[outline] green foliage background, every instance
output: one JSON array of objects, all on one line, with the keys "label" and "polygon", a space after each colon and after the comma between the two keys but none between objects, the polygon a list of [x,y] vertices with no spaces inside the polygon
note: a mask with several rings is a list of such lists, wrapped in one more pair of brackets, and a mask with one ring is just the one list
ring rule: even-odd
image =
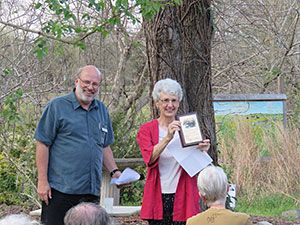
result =
[{"label": "green foliage background", "polygon": [[21,90],[18,90],[7,97],[1,106],[1,110],[0,113],[2,120],[0,131],[1,136],[0,143],[1,148],[0,155],[0,203],[13,204],[20,205],[37,203],[36,198],[35,179],[36,179],[34,155],[34,148],[33,135],[35,127],[35,120],[32,120],[33,113],[30,113],[30,106],[26,104],[21,104],[23,94]]}]

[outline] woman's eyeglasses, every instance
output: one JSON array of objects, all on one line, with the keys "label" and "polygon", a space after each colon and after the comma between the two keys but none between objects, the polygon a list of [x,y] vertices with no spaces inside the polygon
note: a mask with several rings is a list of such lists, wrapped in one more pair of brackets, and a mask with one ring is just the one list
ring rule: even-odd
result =
[{"label": "woman's eyeglasses", "polygon": [[165,105],[169,104],[167,103],[178,104],[179,102],[179,100],[177,99],[171,99],[165,98],[167,99],[158,99]]}]

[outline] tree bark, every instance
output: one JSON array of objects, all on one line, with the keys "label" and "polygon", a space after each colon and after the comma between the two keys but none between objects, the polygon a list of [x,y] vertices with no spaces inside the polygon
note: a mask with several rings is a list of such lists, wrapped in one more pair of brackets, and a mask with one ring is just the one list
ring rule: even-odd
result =
[{"label": "tree bark", "polygon": [[[206,138],[210,138],[212,142],[212,146],[209,152],[216,164],[217,162],[217,156],[215,126],[213,106],[212,102],[211,75],[211,43],[213,24],[210,9],[211,2],[208,0],[184,0],[180,6],[169,6],[160,11],[153,20],[144,22],[150,81],[150,90],[151,92],[156,81],[168,77],[177,80],[183,87],[184,96],[178,113],[184,113],[196,111],[198,113],[199,121],[203,134]],[[152,108],[153,118],[159,114],[152,101]]]}]

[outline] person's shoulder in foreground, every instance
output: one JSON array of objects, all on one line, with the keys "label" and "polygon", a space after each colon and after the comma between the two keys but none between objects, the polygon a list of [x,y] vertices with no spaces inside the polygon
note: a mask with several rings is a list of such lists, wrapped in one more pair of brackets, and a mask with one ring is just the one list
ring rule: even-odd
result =
[{"label": "person's shoulder in foreground", "polygon": [[246,213],[233,212],[227,209],[209,209],[192,217],[187,220],[187,225],[252,225],[252,223],[249,215],[245,214]]},{"label": "person's shoulder in foreground", "polygon": [[10,214],[12,215],[8,215],[0,219],[0,225],[40,225],[40,223],[36,221],[31,219],[28,215],[24,214]]},{"label": "person's shoulder in foreground", "polygon": [[99,205],[94,203],[87,202],[83,202],[69,209],[64,218],[64,224],[67,225],[112,225],[111,220],[106,210]]},{"label": "person's shoulder in foreground", "polygon": [[225,208],[226,199],[228,188],[228,182],[227,177],[225,173],[221,167],[211,165],[207,167],[200,172],[198,176],[197,182],[199,193],[205,203],[209,209],[192,217],[187,220],[187,225],[252,225],[250,218],[247,214],[241,213],[233,212]]}]

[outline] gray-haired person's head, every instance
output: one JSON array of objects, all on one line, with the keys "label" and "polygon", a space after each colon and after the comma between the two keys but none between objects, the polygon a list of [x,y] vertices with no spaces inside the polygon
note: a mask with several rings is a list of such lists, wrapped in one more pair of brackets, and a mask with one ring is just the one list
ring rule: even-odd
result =
[{"label": "gray-haired person's head", "polygon": [[109,216],[105,209],[103,208],[99,205],[94,203],[83,202],[69,209],[64,218],[64,224],[67,225],[111,225],[111,221]]},{"label": "gray-haired person's head", "polygon": [[181,102],[183,95],[183,93],[182,88],[179,83],[175,80],[168,78],[160,80],[159,81],[155,83],[152,95],[154,101],[158,101],[160,97],[160,93],[170,94],[172,95],[176,95]]},{"label": "gray-haired person's head", "polygon": [[74,79],[76,79],[80,77],[82,72],[85,70],[90,69],[94,69],[100,77],[101,79],[103,78],[103,74],[101,72],[96,66],[92,65],[88,65],[81,67],[77,69],[76,73],[72,76],[74,76]]},{"label": "gray-haired person's head", "polygon": [[8,215],[0,219],[0,225],[40,225],[40,223],[36,221],[31,219],[28,215],[24,214],[10,214],[12,215]]},{"label": "gray-haired person's head", "polygon": [[210,206],[213,204],[225,204],[227,192],[227,188],[228,184],[227,177],[222,168],[214,166],[208,166],[199,173],[197,182],[199,191],[201,195],[205,198],[207,205]]}]

